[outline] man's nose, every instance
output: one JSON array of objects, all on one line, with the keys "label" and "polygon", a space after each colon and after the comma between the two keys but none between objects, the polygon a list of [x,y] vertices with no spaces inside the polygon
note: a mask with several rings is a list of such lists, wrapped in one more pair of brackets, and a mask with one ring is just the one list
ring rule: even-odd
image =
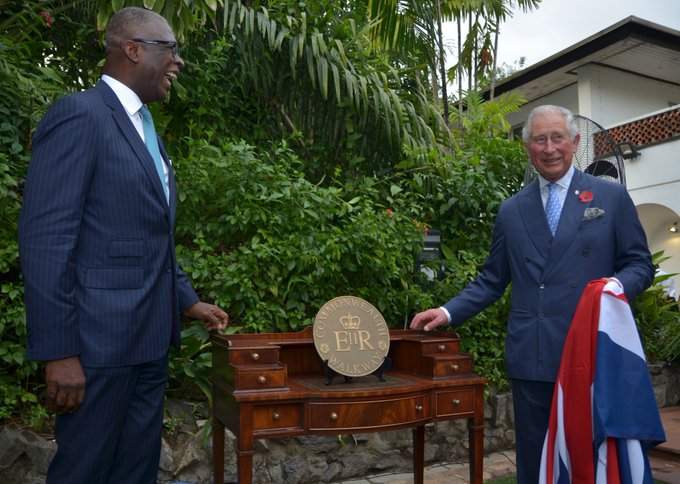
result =
[{"label": "man's nose", "polygon": [[176,63],[181,70],[183,68],[185,64],[182,58],[179,54],[176,54],[174,58],[175,65]]}]

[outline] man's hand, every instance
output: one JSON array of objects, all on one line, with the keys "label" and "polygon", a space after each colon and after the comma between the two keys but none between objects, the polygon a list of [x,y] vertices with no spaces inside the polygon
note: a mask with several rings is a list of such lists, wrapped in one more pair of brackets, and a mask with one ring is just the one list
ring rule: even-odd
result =
[{"label": "man's hand", "polygon": [[430,331],[442,325],[448,324],[448,318],[442,309],[437,308],[433,309],[430,309],[416,314],[410,324],[410,329],[423,329],[426,331]]},{"label": "man's hand", "polygon": [[59,414],[72,412],[77,410],[84,399],[85,391],[85,376],[78,356],[58,360],[54,360],[47,362],[45,370],[45,375],[47,386],[47,395],[46,406],[48,410]]},{"label": "man's hand", "polygon": [[209,330],[221,330],[227,327],[229,320],[228,314],[218,307],[214,305],[200,301],[185,310],[184,315],[190,318],[204,321],[205,327]]}]

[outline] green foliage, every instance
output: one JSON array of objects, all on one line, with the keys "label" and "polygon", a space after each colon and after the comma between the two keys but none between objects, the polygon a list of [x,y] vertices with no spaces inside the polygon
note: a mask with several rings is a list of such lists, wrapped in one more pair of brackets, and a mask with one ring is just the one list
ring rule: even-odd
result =
[{"label": "green foliage", "polygon": [[96,12],[96,26],[98,30],[103,31],[111,15],[122,8],[128,6],[138,6],[153,10],[167,19],[179,39],[183,40],[190,32],[201,28],[207,24],[216,25],[218,13],[223,4],[223,0],[110,0],[92,0],[86,1],[80,0]]},{"label": "green foliage", "polygon": [[[633,309],[646,353],[648,359],[671,362],[680,360],[680,304],[667,296],[662,283],[677,274],[656,275],[652,286],[634,300]],[[653,263],[657,266],[670,258],[663,255],[663,250],[653,254]]]},{"label": "green foliage", "polygon": [[387,207],[380,201],[379,182],[371,178],[362,179],[354,188],[341,185],[322,187],[307,181],[300,170],[302,164],[284,144],[261,154],[242,143],[226,143],[220,148],[198,141],[191,144],[188,157],[177,160],[176,167],[183,187],[177,232],[178,256],[184,269],[206,297],[229,309],[232,317],[248,331],[276,331],[300,329],[309,324],[319,307],[328,300],[340,294],[355,294],[372,301],[390,321],[401,320],[404,314],[402,294],[409,287],[415,257],[422,241],[422,233],[414,222],[401,208],[405,202],[399,198],[393,198],[394,205]]},{"label": "green foliage", "polygon": [[411,148],[432,146],[438,141],[448,141],[448,133],[435,108],[428,103],[423,87],[414,78],[405,82],[404,73],[390,65],[386,58],[369,52],[368,28],[363,18],[359,24],[349,10],[337,9],[337,16],[315,15],[306,8],[284,8],[277,4],[271,10],[247,6],[237,1],[226,1],[225,6],[225,27],[238,54],[231,58],[231,67],[241,75],[237,86],[250,93],[258,103],[270,110],[271,124],[263,128],[266,132],[288,137],[299,147],[298,152],[305,160],[315,160],[314,176],[330,175],[337,165],[352,170],[353,174],[374,173],[390,168],[404,146]]}]

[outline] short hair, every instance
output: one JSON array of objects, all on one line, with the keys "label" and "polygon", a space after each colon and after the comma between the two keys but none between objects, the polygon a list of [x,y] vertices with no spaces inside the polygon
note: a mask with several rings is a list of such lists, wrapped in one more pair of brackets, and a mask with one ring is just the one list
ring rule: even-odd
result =
[{"label": "short hair", "polygon": [[166,22],[165,18],[153,11],[139,7],[125,7],[112,15],[108,22],[105,34],[105,47],[108,54],[110,48],[116,47],[120,42],[136,35],[140,27],[151,22],[159,20]]},{"label": "short hair", "polygon": [[534,108],[530,113],[522,130],[522,138],[525,144],[529,142],[532,132],[531,134],[533,120],[536,115],[554,113],[562,115],[571,137],[573,140],[579,133],[578,127],[573,113],[568,109],[560,106],[552,105],[542,105]]}]

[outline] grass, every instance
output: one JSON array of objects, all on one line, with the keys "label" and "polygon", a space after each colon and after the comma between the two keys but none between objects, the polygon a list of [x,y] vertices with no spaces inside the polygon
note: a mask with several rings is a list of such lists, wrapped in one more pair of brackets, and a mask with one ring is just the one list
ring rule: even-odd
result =
[{"label": "grass", "polygon": [[510,475],[512,476],[507,476],[496,478],[486,481],[487,484],[516,484],[516,480],[515,475]]}]

